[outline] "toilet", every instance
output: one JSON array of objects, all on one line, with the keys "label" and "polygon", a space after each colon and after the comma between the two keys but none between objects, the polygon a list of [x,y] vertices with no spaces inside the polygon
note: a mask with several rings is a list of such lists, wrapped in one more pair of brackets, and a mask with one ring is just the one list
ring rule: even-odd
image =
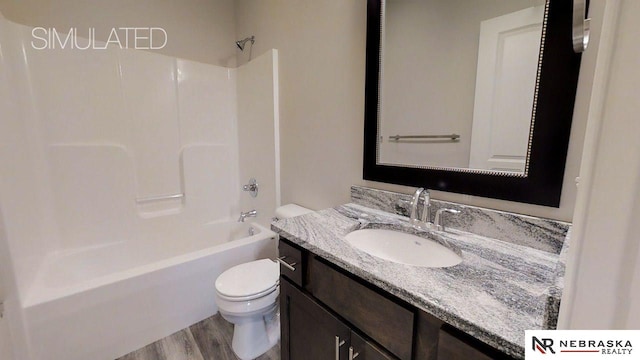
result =
[{"label": "toilet", "polygon": [[[253,359],[263,354],[277,343],[280,337],[280,319],[278,298],[279,294],[280,264],[270,259],[260,259],[235,266],[223,272],[215,281],[216,301],[221,316],[234,325],[232,347],[236,355],[242,360]],[[313,211],[292,203],[279,207],[275,212],[276,218],[282,219],[302,215]]]},{"label": "toilet", "polygon": [[232,267],[221,274],[215,282],[217,304],[222,317],[234,325],[232,347],[237,356],[243,360],[253,359],[264,353],[276,344],[280,337],[279,324],[278,298],[279,292],[279,264],[269,259],[261,259]]}]

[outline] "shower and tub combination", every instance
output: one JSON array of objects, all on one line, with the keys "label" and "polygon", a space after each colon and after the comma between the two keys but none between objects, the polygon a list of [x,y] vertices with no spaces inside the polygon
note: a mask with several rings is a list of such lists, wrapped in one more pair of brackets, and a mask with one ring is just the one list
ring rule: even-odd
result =
[{"label": "shower and tub combination", "polygon": [[[8,276],[6,318],[10,321],[17,359],[114,359],[217,313],[215,279],[228,268],[260,258],[275,258],[277,236],[267,228],[273,210],[278,206],[279,183],[274,171],[277,165],[277,52],[273,50],[234,70],[137,50],[110,48],[103,50],[37,50],[30,46],[31,28],[0,19],[0,205],[3,260],[0,271]],[[242,186],[251,175],[260,179],[260,197],[252,198],[242,191]],[[238,215],[245,209],[257,209],[258,217],[238,223]],[[274,138],[263,135],[269,128]]]}]

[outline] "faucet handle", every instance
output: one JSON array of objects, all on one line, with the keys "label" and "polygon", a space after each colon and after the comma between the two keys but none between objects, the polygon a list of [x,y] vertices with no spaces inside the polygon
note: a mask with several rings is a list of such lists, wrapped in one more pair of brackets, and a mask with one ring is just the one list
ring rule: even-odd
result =
[{"label": "faucet handle", "polygon": [[459,210],[446,208],[442,208],[442,209],[437,210],[434,221],[435,229],[439,231],[445,231],[445,228],[443,220],[443,213],[445,212],[453,214],[458,214],[462,211]]},{"label": "faucet handle", "polygon": [[258,194],[258,184],[255,178],[250,178],[249,183],[245,185],[243,185],[243,191],[246,191],[250,192],[250,195],[255,198]]},{"label": "faucet handle", "polygon": [[411,201],[409,200],[403,199],[399,199],[395,202],[394,206],[394,210],[396,214],[408,217],[410,215],[411,205]]},{"label": "faucet handle", "polygon": [[424,200],[423,209],[422,213],[421,218],[422,223],[427,224],[431,221],[430,217],[431,211],[430,213],[431,206],[430,197],[430,193],[428,189],[425,189],[423,192],[424,196]]}]

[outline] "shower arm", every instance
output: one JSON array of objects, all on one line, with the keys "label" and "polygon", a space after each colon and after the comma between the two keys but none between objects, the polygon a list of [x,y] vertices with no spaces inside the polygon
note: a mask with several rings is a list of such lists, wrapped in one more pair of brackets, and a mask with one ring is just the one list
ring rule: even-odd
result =
[{"label": "shower arm", "polygon": [[246,42],[250,41],[252,46],[255,42],[255,36],[252,35],[252,36],[246,38],[238,41],[236,41],[236,46],[242,51],[244,51],[245,46]]}]

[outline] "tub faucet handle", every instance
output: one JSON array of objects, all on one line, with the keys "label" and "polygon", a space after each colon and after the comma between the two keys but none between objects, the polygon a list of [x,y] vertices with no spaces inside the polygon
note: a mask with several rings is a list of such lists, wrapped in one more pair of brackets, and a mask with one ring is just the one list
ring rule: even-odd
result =
[{"label": "tub faucet handle", "polygon": [[241,212],[238,222],[244,222],[247,217],[256,217],[257,215],[257,210],[251,210],[247,212]]},{"label": "tub faucet handle", "polygon": [[243,186],[243,191],[248,191],[253,198],[257,197],[258,193],[258,184],[256,179],[254,178],[250,178],[249,183],[244,185]]}]

